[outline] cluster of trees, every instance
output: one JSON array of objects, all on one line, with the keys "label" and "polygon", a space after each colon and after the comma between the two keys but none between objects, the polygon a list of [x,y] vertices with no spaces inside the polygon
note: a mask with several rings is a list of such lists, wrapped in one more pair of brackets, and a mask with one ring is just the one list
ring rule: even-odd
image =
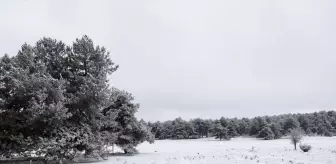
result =
[{"label": "cluster of trees", "polygon": [[267,140],[276,139],[289,134],[290,130],[300,128],[308,135],[332,136],[336,134],[336,111],[323,111],[319,112],[302,114],[289,114],[273,116],[266,116],[251,118],[243,118],[239,119],[235,118],[230,119],[222,117],[222,118],[214,120],[208,119],[202,119],[198,118],[187,121],[177,117],[174,121],[157,122],[153,123],[150,122],[147,124],[151,127],[151,131],[157,139],[179,139],[198,138],[212,136],[221,139],[230,139],[237,136],[253,136],[258,138],[262,138]]},{"label": "cluster of trees", "polygon": [[29,154],[33,151],[45,157],[53,157],[73,159],[76,152],[81,151],[88,155],[104,151],[107,145],[115,144],[122,148],[126,153],[133,153],[137,145],[145,141],[154,142],[154,138],[146,122],[137,120],[134,115],[140,105],[135,103],[131,94],[113,87],[109,86],[108,76],[117,70],[118,65],[114,64],[105,48],[94,45],[92,40],[86,36],[75,40],[70,46],[51,38],[43,38],[33,45],[23,44],[17,55],[11,57],[7,55],[0,57],[0,155],[10,156],[14,154]]}]

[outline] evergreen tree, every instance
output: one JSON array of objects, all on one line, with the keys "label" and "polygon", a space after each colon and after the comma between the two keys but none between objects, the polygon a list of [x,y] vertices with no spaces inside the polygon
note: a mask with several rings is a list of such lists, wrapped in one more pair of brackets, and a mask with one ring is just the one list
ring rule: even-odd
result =
[{"label": "evergreen tree", "polygon": [[292,117],[290,117],[286,119],[284,123],[284,129],[285,133],[290,131],[291,129],[295,129],[300,127],[300,123],[297,121],[298,120]]},{"label": "evergreen tree", "polygon": [[222,124],[218,123],[214,125],[213,130],[217,140],[218,137],[220,140],[225,139],[230,139],[230,136],[228,134],[228,129],[222,126]]},{"label": "evergreen tree", "polygon": [[309,118],[308,118],[303,115],[299,115],[298,117],[298,121],[300,125],[301,129],[302,128],[308,135],[309,133],[308,129],[311,127],[309,120]]},{"label": "evergreen tree", "polygon": [[271,140],[275,138],[275,136],[271,129],[269,127],[265,126],[258,134],[257,136],[258,138],[262,138],[266,140]]},{"label": "evergreen tree", "polygon": [[238,132],[240,135],[244,135],[248,134],[249,130],[249,126],[248,128],[249,122],[247,118],[243,118],[239,123],[238,128]]},{"label": "evergreen tree", "polygon": [[133,147],[146,140],[152,142],[152,137],[146,125],[136,120],[134,115],[139,105],[130,102],[134,99],[128,93],[110,88],[107,77],[117,70],[118,66],[113,63],[108,53],[104,47],[95,46],[90,38],[84,36],[76,41],[70,46],[66,46],[63,42],[48,38],[42,38],[33,47],[25,43],[15,57],[4,55],[0,61],[0,142],[3,147],[0,153],[5,154],[21,153],[34,150],[47,156],[54,156],[71,159],[76,151],[85,151],[87,156],[96,151],[101,151],[107,143],[114,143],[122,146]]},{"label": "evergreen tree", "polygon": [[279,124],[280,123],[272,123],[270,126],[270,128],[272,131],[274,135],[274,139],[278,139],[282,137],[281,128]]}]

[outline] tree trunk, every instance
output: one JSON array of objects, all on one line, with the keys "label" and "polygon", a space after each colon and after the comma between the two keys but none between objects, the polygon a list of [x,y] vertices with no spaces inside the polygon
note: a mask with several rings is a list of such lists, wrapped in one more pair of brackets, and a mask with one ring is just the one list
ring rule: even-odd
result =
[{"label": "tree trunk", "polygon": [[85,74],[84,74],[86,77],[87,73],[87,67],[86,60],[84,60],[84,68]]},{"label": "tree trunk", "polygon": [[298,144],[294,143],[295,151],[296,149],[297,145]]},{"label": "tree trunk", "polygon": [[114,144],[112,144],[112,152],[114,155]]}]

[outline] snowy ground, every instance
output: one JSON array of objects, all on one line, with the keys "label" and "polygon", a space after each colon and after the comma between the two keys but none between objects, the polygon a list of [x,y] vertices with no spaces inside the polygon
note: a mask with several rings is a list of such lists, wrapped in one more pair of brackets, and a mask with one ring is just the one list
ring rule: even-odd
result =
[{"label": "snowy ground", "polygon": [[312,149],[309,153],[304,153],[300,150],[294,151],[289,139],[283,139],[268,141],[249,138],[236,138],[229,141],[222,141],[211,139],[187,140],[164,140],[156,141],[155,144],[149,144],[145,143],[139,146],[138,149],[141,153],[135,156],[115,156],[111,157],[106,161],[99,162],[99,164],[336,164],[336,137],[305,137],[303,142],[312,145]]}]

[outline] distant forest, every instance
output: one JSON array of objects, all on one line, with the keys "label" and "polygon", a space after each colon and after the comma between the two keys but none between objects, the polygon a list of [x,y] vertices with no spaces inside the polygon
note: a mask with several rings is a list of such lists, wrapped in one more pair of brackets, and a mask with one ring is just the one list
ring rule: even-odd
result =
[{"label": "distant forest", "polygon": [[336,135],[336,111],[323,111],[319,112],[300,114],[287,114],[272,116],[262,116],[251,118],[227,118],[223,117],[214,120],[210,119],[204,119],[198,118],[187,121],[177,117],[174,121],[156,122],[155,123],[149,122],[147,125],[151,127],[151,131],[156,139],[193,139],[205,137],[214,136],[220,140],[225,139],[229,140],[234,137],[241,136],[250,136],[260,138],[267,140],[277,139],[288,134],[291,129],[302,129],[302,131],[308,135],[332,136]]}]

